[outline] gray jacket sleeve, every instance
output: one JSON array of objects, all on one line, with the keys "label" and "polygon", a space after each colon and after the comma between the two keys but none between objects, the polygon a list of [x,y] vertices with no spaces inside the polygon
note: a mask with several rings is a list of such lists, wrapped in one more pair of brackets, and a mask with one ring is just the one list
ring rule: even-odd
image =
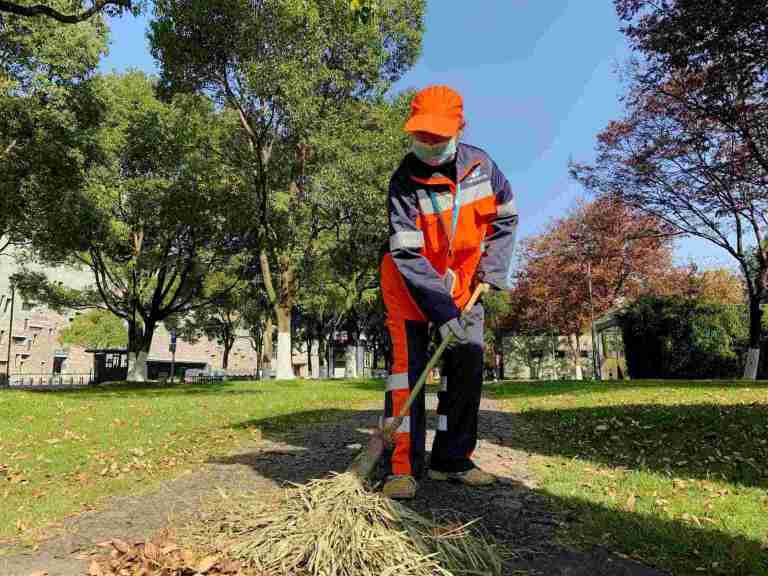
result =
[{"label": "gray jacket sleeve", "polygon": [[486,249],[480,261],[478,268],[478,275],[482,280],[498,290],[509,290],[512,286],[511,274],[518,222],[518,215],[514,196],[508,181],[496,164],[492,160],[492,186],[495,194],[496,208],[496,214],[490,225],[488,234],[485,240]]},{"label": "gray jacket sleeve", "polygon": [[416,220],[418,213],[418,204],[415,194],[408,192],[392,177],[388,197],[389,249],[395,264],[403,278],[414,300],[429,321],[439,325],[460,316],[460,312],[454,302],[445,280],[438,273],[426,257],[420,252],[424,246],[424,235],[416,226]]}]

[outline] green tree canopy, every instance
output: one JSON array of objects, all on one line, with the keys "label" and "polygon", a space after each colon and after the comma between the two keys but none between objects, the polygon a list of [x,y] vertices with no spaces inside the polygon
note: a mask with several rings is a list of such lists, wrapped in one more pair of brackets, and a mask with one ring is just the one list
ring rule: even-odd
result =
[{"label": "green tree canopy", "polygon": [[77,315],[59,334],[59,342],[63,345],[73,345],[85,348],[125,348],[128,343],[128,332],[126,323],[110,312],[105,310],[91,310],[84,314]]},{"label": "green tree canopy", "polygon": [[308,206],[304,200],[307,165],[317,143],[331,126],[350,102],[380,98],[415,61],[420,49],[424,0],[381,0],[374,18],[362,22],[349,3],[332,0],[267,0],[261,1],[159,0],[155,5],[156,18],[150,32],[153,54],[162,64],[163,83],[169,92],[192,91],[211,93],[221,104],[237,112],[242,129],[240,146],[233,146],[233,156],[248,181],[255,200],[253,214],[254,249],[260,254],[263,281],[278,320],[278,377],[292,378],[290,328],[292,310],[296,302],[297,243],[285,244],[285,237],[308,236],[312,223],[301,231]]},{"label": "green tree canopy", "polygon": [[60,246],[70,246],[78,242],[78,212],[82,201],[80,193],[93,149],[91,139],[100,118],[100,110],[91,94],[92,79],[100,57],[106,52],[107,28],[100,16],[76,26],[68,26],[44,19],[28,18],[13,14],[3,14],[0,29],[0,250],[9,244],[44,244],[52,258]]},{"label": "green tree canopy", "polygon": [[144,362],[157,324],[172,316],[182,314],[215,298],[204,291],[204,277],[228,267],[234,256],[242,250],[243,223],[248,219],[247,203],[236,179],[225,171],[219,155],[226,121],[205,97],[181,94],[168,103],[156,99],[153,82],[140,72],[110,76],[99,79],[98,95],[105,117],[94,140],[98,161],[90,167],[82,194],[87,199],[90,227],[80,231],[86,248],[69,253],[69,261],[92,271],[95,283],[86,290],[73,290],[53,285],[39,275],[25,273],[14,279],[30,300],[40,300],[60,308],[104,307],[130,324],[129,371],[133,380],[144,378]]}]

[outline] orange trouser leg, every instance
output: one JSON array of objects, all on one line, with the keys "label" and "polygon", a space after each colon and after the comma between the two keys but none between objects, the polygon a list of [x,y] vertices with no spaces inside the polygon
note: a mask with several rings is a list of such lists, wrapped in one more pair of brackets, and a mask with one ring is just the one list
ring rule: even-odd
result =
[{"label": "orange trouser leg", "polygon": [[[384,302],[387,312],[386,322],[391,342],[390,368],[385,395],[384,419],[399,416],[427,362],[428,322],[413,301],[404,282],[390,256],[386,254],[381,265],[381,282]],[[422,389],[394,436],[394,446],[390,459],[390,474],[422,476],[424,468],[426,422],[424,403],[424,390]]]}]

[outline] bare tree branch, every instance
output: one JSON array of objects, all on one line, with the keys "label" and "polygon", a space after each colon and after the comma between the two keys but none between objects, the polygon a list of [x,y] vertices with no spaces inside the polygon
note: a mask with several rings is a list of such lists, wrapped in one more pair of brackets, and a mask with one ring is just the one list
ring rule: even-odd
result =
[{"label": "bare tree branch", "polygon": [[87,20],[96,14],[111,6],[128,10],[132,8],[132,0],[96,0],[91,8],[79,13],[71,14],[65,14],[45,4],[39,4],[28,6],[6,1],[0,0],[0,13],[8,13],[25,17],[47,17],[62,23],[73,24]]}]

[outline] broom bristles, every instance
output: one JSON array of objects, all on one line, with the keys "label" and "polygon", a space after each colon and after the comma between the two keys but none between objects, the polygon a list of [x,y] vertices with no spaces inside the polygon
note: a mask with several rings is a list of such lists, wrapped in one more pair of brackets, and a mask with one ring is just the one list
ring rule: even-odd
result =
[{"label": "broom bristles", "polygon": [[269,505],[251,498],[231,499],[224,518],[214,530],[230,541],[225,550],[229,556],[266,575],[295,576],[443,576],[478,574],[495,575],[501,573],[501,559],[491,541],[470,528],[474,522],[444,526],[418,514],[400,503],[368,490],[356,473],[344,472],[324,479],[312,480],[304,485],[290,483],[280,501]]}]

